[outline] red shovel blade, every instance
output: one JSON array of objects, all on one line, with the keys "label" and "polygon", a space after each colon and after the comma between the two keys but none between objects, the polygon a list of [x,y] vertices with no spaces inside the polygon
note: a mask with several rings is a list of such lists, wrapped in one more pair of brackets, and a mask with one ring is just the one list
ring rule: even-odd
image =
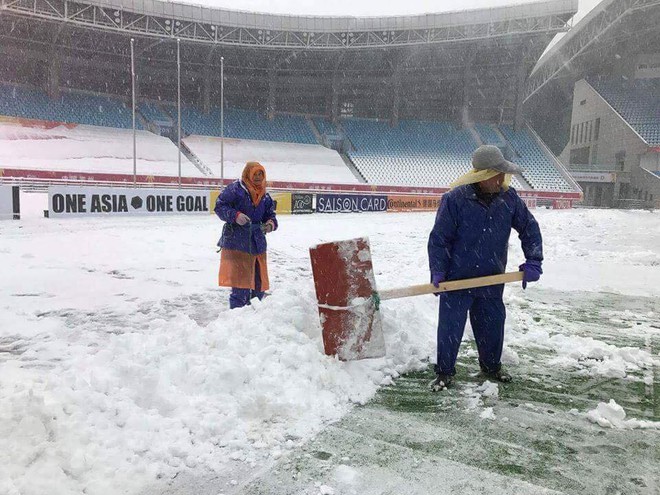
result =
[{"label": "red shovel blade", "polygon": [[325,353],[329,355],[336,355],[342,360],[350,360],[381,357],[385,356],[385,345],[380,317],[371,299],[372,293],[376,290],[368,238],[359,238],[350,240],[327,243],[310,248],[310,254],[320,316]]}]

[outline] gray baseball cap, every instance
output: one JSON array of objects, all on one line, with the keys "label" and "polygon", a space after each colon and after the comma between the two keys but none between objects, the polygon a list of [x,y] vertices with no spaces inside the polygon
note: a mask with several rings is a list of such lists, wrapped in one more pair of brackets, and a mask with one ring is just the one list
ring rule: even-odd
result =
[{"label": "gray baseball cap", "polygon": [[497,146],[491,145],[482,145],[472,154],[472,166],[477,170],[491,169],[508,174],[519,174],[523,171],[521,167],[505,159],[501,151]]}]

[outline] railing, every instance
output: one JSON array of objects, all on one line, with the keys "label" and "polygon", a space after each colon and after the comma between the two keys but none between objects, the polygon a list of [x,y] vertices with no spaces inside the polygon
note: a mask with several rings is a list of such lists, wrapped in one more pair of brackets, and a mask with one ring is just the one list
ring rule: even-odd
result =
[{"label": "railing", "polygon": [[529,131],[546,156],[550,159],[566,182],[577,192],[578,190],[581,196],[582,194],[582,190],[578,183],[570,174],[570,173],[561,161],[555,156],[528,122],[525,122],[526,127]]}]

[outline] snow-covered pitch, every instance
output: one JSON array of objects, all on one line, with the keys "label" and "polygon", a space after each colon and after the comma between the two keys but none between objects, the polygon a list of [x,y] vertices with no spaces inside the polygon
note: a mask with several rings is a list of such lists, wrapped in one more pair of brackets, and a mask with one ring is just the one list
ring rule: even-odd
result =
[{"label": "snow-covered pitch", "polygon": [[[435,215],[427,213],[280,216],[280,229],[268,237],[272,294],[263,301],[241,310],[228,311],[228,290],[216,287],[219,256],[215,250],[222,223],[214,216],[150,218],[44,219],[39,214],[47,205],[43,194],[22,194],[24,220],[0,222],[0,493],[6,495],[137,494],[179,476],[215,476],[225,487],[212,493],[239,493],[243,481],[297,450],[300,446],[405,373],[427,369],[434,356],[437,301],[432,295],[383,303],[381,308],[388,354],[384,359],[342,363],[323,354],[308,248],[318,242],[369,236],[376,278],[380,289],[428,282],[426,243]],[[551,307],[558,293],[570,299],[577,313],[588,310],[593,294],[660,300],[660,214],[643,211],[581,210],[536,210],[545,242],[544,277],[524,291],[518,286],[508,286],[504,296],[508,306],[505,361],[514,374],[525,350],[536,346],[551,358],[552,366],[580,374],[654,383],[647,370],[657,369],[660,356],[648,346],[621,347],[608,340],[581,333],[581,321],[558,324]],[[608,427],[658,429],[658,423],[639,421],[614,403],[596,403],[575,412],[572,421],[592,422]],[[465,389],[468,408],[484,421],[502,421],[497,407],[484,401],[497,395],[497,387],[485,382],[481,387]],[[658,306],[639,316],[641,332],[658,338]],[[511,235],[510,269],[524,261],[515,232]],[[349,485],[357,475],[355,469],[340,465],[339,482]],[[356,493],[336,491],[319,478],[314,493]]]}]

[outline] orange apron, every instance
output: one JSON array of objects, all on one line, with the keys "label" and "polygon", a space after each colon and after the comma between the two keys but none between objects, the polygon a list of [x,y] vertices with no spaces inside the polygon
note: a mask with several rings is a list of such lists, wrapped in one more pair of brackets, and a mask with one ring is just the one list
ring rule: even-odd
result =
[{"label": "orange apron", "polygon": [[221,249],[221,256],[218,281],[220,286],[255,290],[255,270],[257,261],[260,271],[261,284],[260,291],[265,291],[269,289],[269,282],[267,266],[267,252],[255,255],[241,251],[228,249]]}]

